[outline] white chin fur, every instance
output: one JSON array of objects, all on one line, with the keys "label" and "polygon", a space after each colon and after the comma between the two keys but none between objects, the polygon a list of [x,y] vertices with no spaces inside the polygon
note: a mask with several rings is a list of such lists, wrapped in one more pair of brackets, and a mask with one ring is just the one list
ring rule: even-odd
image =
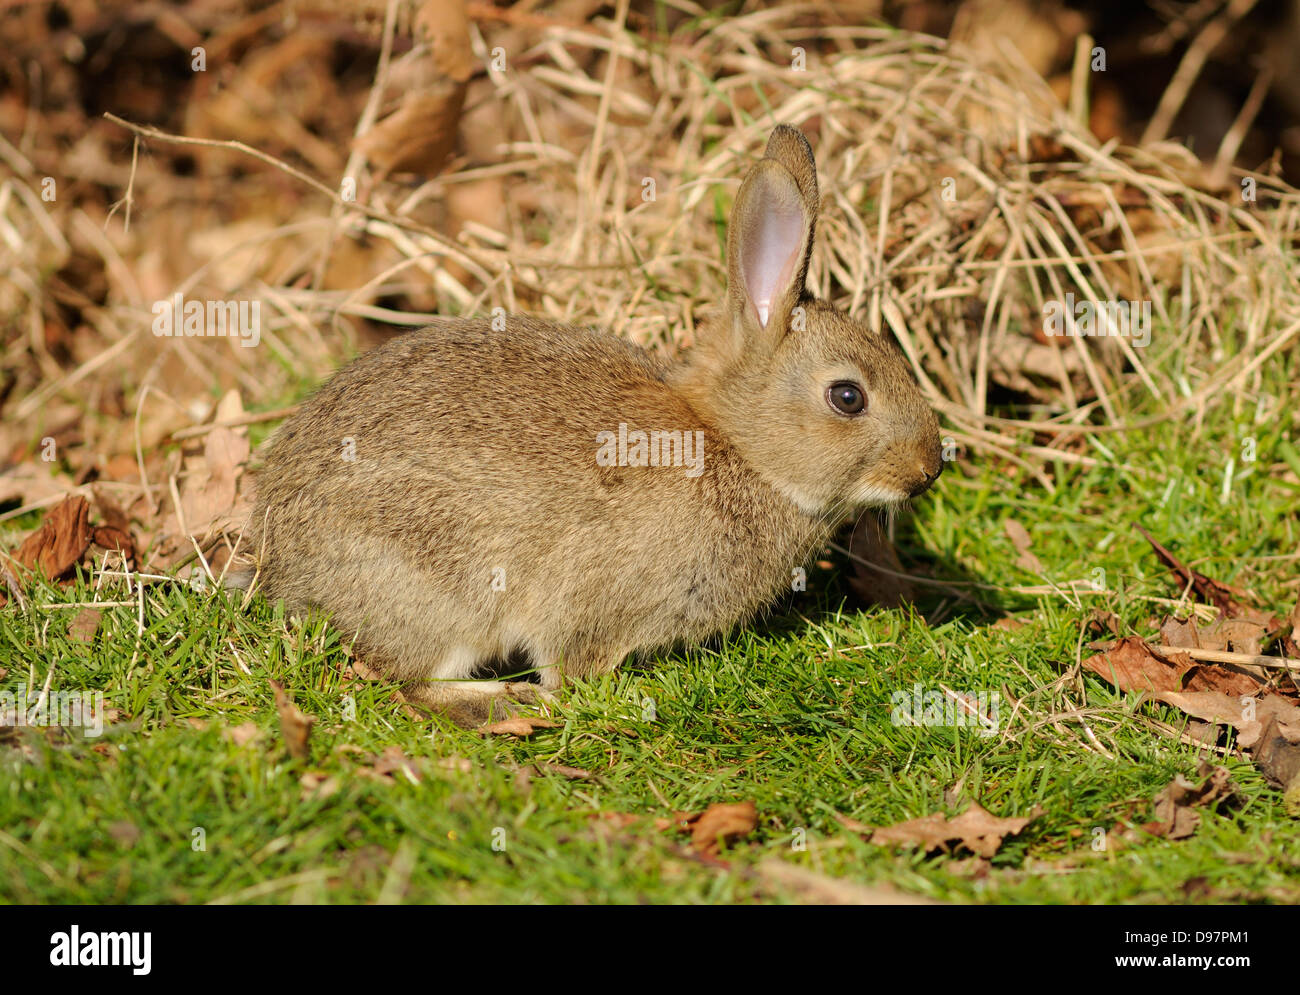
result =
[{"label": "white chin fur", "polygon": [[896,504],[906,500],[908,496],[905,492],[894,489],[884,488],[874,484],[864,484],[853,496],[853,503],[860,507],[878,507]]},{"label": "white chin fur", "polygon": [[[885,488],[872,484],[864,484],[843,504],[856,509],[873,508],[897,504],[907,499],[907,494],[896,490]],[[787,486],[783,486],[778,489],[806,514],[812,516],[817,516],[825,513],[829,507],[825,502]]]}]

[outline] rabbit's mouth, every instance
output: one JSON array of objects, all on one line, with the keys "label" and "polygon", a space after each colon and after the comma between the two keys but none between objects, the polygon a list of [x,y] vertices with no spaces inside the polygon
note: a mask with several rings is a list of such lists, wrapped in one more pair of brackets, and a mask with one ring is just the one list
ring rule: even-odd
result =
[{"label": "rabbit's mouth", "polygon": [[891,507],[902,504],[922,491],[910,492],[902,487],[886,486],[873,482],[865,482],[860,485],[850,499],[849,503],[858,510]]}]

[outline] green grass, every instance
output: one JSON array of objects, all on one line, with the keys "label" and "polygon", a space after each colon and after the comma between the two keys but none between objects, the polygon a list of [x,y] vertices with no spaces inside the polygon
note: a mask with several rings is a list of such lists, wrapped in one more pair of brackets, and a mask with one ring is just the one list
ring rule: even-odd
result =
[{"label": "green grass", "polygon": [[[952,469],[899,525],[904,563],[953,582],[954,588],[927,588],[914,611],[855,610],[847,593],[845,562],[810,572],[808,592],[791,596],[760,623],[699,648],[670,653],[563,692],[557,727],[525,740],[490,738],[407,715],[386,684],[346,680],[342,638],[319,617],[296,622],[259,599],[245,612],[225,596],[167,583],[146,588],[142,630],[135,606],[107,607],[92,644],[69,638],[74,603],[94,597],[89,584],[34,587],[28,612],[0,610],[0,692],[42,687],[53,667],[52,690],[100,691],[123,716],[98,739],[47,728],[0,730],[0,899],[11,902],[738,902],[798,900],[745,871],[770,856],[847,880],[955,902],[1300,901],[1300,828],[1247,760],[1227,758],[1242,799],[1235,809],[1205,813],[1194,837],[1176,842],[1145,836],[1094,853],[1094,831],[1151,819],[1150,798],[1177,773],[1193,774],[1201,753],[1151,728],[1148,716],[1182,727],[1178,712],[1146,705],[1072,669],[1091,637],[1082,631],[1093,606],[1117,612],[1130,632],[1153,636],[1148,620],[1169,610],[1149,599],[1178,593],[1131,523],[1140,522],[1185,560],[1217,579],[1250,589],[1283,616],[1294,602],[1297,489],[1280,478],[1294,424],[1253,425],[1254,403],[1213,407],[1199,427],[1176,420],[1142,433],[1103,435],[1091,455],[1140,470],[1056,468],[1054,495],[993,462],[970,460],[969,475]],[[1043,813],[975,875],[966,853],[931,855],[864,844],[835,819],[836,812],[874,826],[964,807],[973,799],[1001,817]],[[998,735],[980,736],[975,729],[893,725],[890,696],[918,685],[1000,693]],[[760,827],[728,852],[729,869],[691,859],[680,835],[655,829],[652,818],[740,799],[756,802]],[[310,763],[287,758],[268,680],[282,681],[302,709],[317,716]],[[1011,588],[1091,578],[1099,567],[1114,595],[1019,595]],[[1047,578],[1022,572],[1002,524],[1012,517],[1028,529]],[[420,780],[373,776],[373,757],[394,745],[417,764]],[[1238,466],[1228,501],[1220,500],[1224,464],[1252,432],[1260,460]],[[518,768],[552,762],[586,769],[596,776],[583,782],[543,771],[526,783]],[[597,811],[641,814],[645,821],[617,829],[592,818]],[[264,735],[239,747],[223,731],[251,720]],[[301,782],[305,774],[336,778],[334,794],[313,796]],[[1290,413],[1296,396],[1280,381],[1269,387]],[[1006,612],[1024,624],[1013,631],[991,627]],[[100,600],[133,600],[106,581]]]}]

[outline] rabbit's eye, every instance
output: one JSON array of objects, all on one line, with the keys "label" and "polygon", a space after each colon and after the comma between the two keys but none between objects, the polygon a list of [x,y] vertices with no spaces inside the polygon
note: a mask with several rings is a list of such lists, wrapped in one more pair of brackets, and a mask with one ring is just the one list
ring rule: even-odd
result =
[{"label": "rabbit's eye", "polygon": [[864,392],[858,384],[846,381],[833,383],[827,390],[827,401],[837,412],[847,415],[856,415],[862,413],[866,407],[866,400]]}]

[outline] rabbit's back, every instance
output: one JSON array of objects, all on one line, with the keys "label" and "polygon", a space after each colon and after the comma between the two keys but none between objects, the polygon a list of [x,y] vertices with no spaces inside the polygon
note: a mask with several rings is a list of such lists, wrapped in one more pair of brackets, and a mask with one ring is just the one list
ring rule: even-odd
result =
[{"label": "rabbit's back", "polygon": [[[605,333],[511,317],[499,331],[488,321],[457,321],[404,335],[357,359],[312,397],[275,438],[259,479],[259,502],[253,521],[264,590],[295,607],[321,606],[402,677],[428,676],[426,660],[455,644],[497,658],[519,651],[580,661],[586,646],[603,655],[707,635],[770,599],[819,533],[817,527],[775,496],[665,381],[666,364],[634,345]],[[659,465],[637,465],[637,432],[662,442]]]}]

